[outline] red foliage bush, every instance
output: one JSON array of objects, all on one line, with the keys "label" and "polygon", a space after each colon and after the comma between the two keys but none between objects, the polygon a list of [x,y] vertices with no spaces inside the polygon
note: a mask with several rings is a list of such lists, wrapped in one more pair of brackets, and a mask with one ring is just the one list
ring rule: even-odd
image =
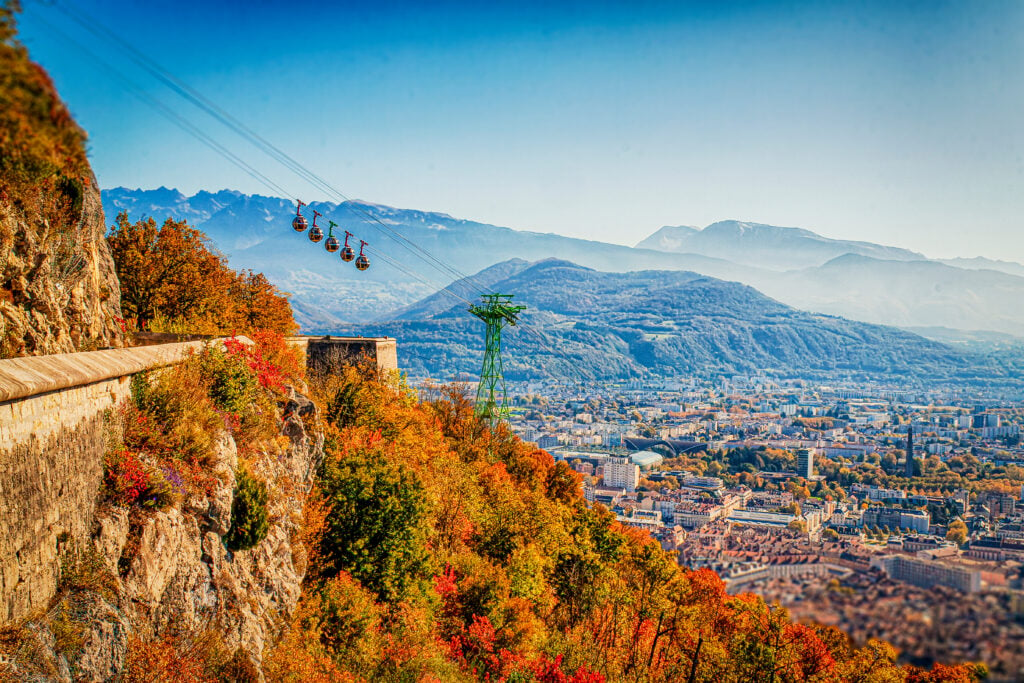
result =
[{"label": "red foliage bush", "polygon": [[448,657],[464,671],[471,673],[481,680],[499,682],[508,680],[512,675],[529,673],[540,683],[604,683],[605,677],[582,666],[573,672],[566,672],[562,667],[563,655],[558,655],[553,660],[542,654],[529,658],[523,654],[498,646],[499,635],[489,617],[476,614],[471,615],[469,623],[458,621],[463,610],[459,604],[459,590],[457,574],[451,566],[446,566],[442,573],[433,577],[434,591],[442,600],[442,617],[446,623],[437,623],[438,633],[455,632],[445,644]]},{"label": "red foliage bush", "polygon": [[112,454],[107,458],[106,477],[106,484],[114,499],[119,503],[126,506],[130,506],[137,502],[140,496],[149,489],[149,476],[135,454],[125,449]]},{"label": "red foliage bush", "polygon": [[[248,346],[233,337],[224,341],[225,349],[229,355],[243,358],[249,367],[255,374],[260,387],[277,392],[284,392],[286,379],[293,379],[301,375],[301,367],[281,334],[269,331],[254,332],[254,345]],[[281,362],[288,367],[282,367]]]}]

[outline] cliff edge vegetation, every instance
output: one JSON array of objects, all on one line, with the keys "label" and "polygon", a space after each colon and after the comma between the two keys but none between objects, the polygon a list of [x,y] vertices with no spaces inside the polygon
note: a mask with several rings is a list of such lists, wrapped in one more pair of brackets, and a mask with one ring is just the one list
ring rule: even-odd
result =
[{"label": "cliff edge vegetation", "polygon": [[61,353],[121,345],[123,336],[120,324],[120,288],[104,238],[105,226],[99,191],[86,157],[85,134],[74,121],[45,71],[29,60],[26,50],[16,41],[13,17],[17,2],[0,3],[0,357]]}]

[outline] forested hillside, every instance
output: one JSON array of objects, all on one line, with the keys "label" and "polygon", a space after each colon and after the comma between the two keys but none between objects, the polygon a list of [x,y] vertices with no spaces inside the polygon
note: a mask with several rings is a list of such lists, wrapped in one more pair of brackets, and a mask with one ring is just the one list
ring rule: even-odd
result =
[{"label": "forested hillside", "polygon": [[894,649],[881,642],[853,643],[835,628],[792,623],[785,610],[749,594],[730,597],[714,572],[681,568],[644,532],[623,527],[600,505],[589,509],[580,496],[578,475],[546,453],[520,441],[503,427],[492,430],[473,416],[471,406],[454,390],[421,402],[407,389],[353,368],[321,386],[326,450],[315,491],[307,503],[303,536],[309,545],[310,563],[301,601],[289,631],[265,661],[270,681],[398,680],[587,682],[612,681],[969,681],[974,668],[937,666],[931,673],[896,665]]}]

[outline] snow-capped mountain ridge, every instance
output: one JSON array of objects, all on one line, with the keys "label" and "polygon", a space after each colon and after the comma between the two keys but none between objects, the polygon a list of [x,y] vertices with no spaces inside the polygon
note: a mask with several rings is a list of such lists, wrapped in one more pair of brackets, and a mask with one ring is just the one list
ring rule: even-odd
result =
[{"label": "snow-capped mountain ridge", "polygon": [[[666,226],[632,247],[479,223],[438,212],[404,209],[358,200],[340,203],[314,202],[303,212],[320,211],[324,228],[328,219],[370,243],[371,253],[380,253],[402,265],[402,271],[375,257],[370,270],[360,273],[289,227],[296,208],[290,200],[225,190],[198,193],[188,198],[174,189],[136,190],[117,188],[102,193],[109,224],[118,211],[127,211],[132,221],[148,215],[161,222],[168,217],[185,220],[205,232],[236,267],[262,271],[283,289],[293,292],[298,316],[304,324],[373,320],[413,303],[452,282],[452,273],[420,257],[394,233],[398,233],[461,273],[477,273],[494,264],[517,258],[530,262],[557,257],[600,271],[686,270],[729,281],[739,281],[796,308],[880,324],[993,331],[1024,336],[1024,321],[1015,314],[1024,295],[1024,265],[980,259],[933,261],[913,251],[865,242],[831,239],[802,228],[786,228],[748,221],[719,221],[701,229],[685,226]],[[387,227],[366,219],[367,212]],[[474,294],[471,280],[466,295]]]}]

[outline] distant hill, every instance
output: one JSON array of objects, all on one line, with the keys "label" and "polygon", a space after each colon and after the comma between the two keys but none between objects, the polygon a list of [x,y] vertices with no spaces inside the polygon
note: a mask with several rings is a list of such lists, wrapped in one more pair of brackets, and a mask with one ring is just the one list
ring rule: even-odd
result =
[{"label": "distant hill", "polygon": [[[527,326],[508,329],[507,377],[520,379],[554,377],[612,379],[767,372],[778,377],[899,379],[903,383],[939,379],[968,382],[980,376],[1004,381],[1008,373],[977,357],[902,330],[798,311],[765,296],[747,286],[706,277],[693,272],[647,271],[624,274],[600,272],[558,259],[529,264],[501,263],[481,280],[504,270],[512,274],[491,284],[493,290],[515,293],[515,301],[529,307],[522,317]],[[341,327],[342,332],[391,335],[401,339],[402,365],[411,372],[446,379],[460,372],[478,374],[482,355],[482,326],[456,298],[436,295],[402,311],[402,320]]]},{"label": "distant hill", "polygon": [[461,279],[425,298],[415,303],[391,312],[381,314],[376,320],[424,320],[445,312],[452,307],[454,300],[462,298],[475,302],[481,291],[481,287],[493,288],[509,278],[531,267],[531,263],[522,259],[510,259],[487,268],[467,278]]},{"label": "distant hill", "polygon": [[934,261],[893,261],[848,254],[832,260],[820,267],[793,271],[755,280],[754,284],[767,294],[803,309],[839,315],[865,321],[904,327],[944,327],[962,330],[986,330],[1024,336],[1024,319],[1021,315],[1021,304],[1024,300],[1024,278],[992,270],[966,270]]},{"label": "distant hill", "polygon": [[1024,265],[1015,262],[989,259],[982,257],[967,258],[939,259],[939,262],[958,268],[976,270],[992,270],[1018,276],[1024,277]]},{"label": "distant hill", "polygon": [[[1013,272],[1017,264],[965,258],[963,267],[928,260],[912,251],[863,242],[828,239],[807,230],[725,220],[700,230],[688,226],[665,227],[640,243],[638,248],[513,229],[451,217],[447,214],[396,208],[356,201],[341,204],[315,203],[304,212],[321,211],[328,218],[370,243],[371,269],[362,274],[289,228],[295,206],[288,200],[225,190],[186,196],[174,189],[136,190],[118,188],[102,192],[108,222],[119,210],[127,210],[132,221],[148,214],[161,221],[169,216],[185,219],[208,234],[237,268],[251,268],[266,273],[276,285],[292,294],[296,317],[305,329],[322,329],[339,322],[359,322],[409,314],[408,307],[449,284],[457,277],[445,267],[426,263],[394,233],[404,236],[461,273],[475,273],[513,258],[531,262],[547,258],[560,258],[604,272],[655,270],[690,271],[747,284],[793,307],[873,322],[901,326],[940,327],[1022,334],[1024,322],[1017,313],[1024,277]],[[359,214],[369,211],[388,227],[365,223]],[[473,282],[462,284],[466,298],[481,291]]]},{"label": "distant hill", "polygon": [[805,229],[731,220],[715,222],[701,230],[688,226],[664,227],[639,243],[636,247],[683,253],[690,253],[730,260],[734,262],[766,269],[781,271],[822,265],[830,260],[845,254],[854,254],[892,260],[923,260],[923,255],[908,250],[866,242],[830,239]]}]

